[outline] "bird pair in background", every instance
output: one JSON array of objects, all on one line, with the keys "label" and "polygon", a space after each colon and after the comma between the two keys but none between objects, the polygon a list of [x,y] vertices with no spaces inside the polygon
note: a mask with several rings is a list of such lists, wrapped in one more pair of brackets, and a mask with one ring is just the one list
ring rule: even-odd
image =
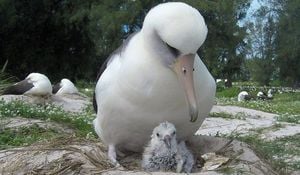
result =
[{"label": "bird pair in background", "polygon": [[[266,92],[259,91],[256,96],[257,99],[260,100],[272,100],[273,98],[273,91],[274,90],[270,89],[268,90],[268,94],[264,93]],[[238,95],[238,101],[247,101],[251,99],[256,99],[250,95],[247,91],[241,91]]]},{"label": "bird pair in background", "polygon": [[163,122],[156,127],[154,129],[151,136],[151,140],[145,148],[143,155],[142,168],[147,171],[172,171],[176,170],[177,173],[185,172],[186,173],[190,173],[192,169],[195,162],[193,156],[186,146],[184,141],[178,142],[176,136],[176,130],[175,126],[171,123],[167,122]]},{"label": "bird pair in background", "polygon": [[4,89],[3,95],[9,94],[16,95],[21,95],[23,94],[28,95],[43,96],[47,96],[52,94],[70,94],[77,93],[78,91],[74,84],[68,79],[64,78],[58,83],[52,86],[50,81],[46,75],[39,73],[30,73],[25,79],[21,81],[14,84],[15,85],[9,86],[5,91]]}]

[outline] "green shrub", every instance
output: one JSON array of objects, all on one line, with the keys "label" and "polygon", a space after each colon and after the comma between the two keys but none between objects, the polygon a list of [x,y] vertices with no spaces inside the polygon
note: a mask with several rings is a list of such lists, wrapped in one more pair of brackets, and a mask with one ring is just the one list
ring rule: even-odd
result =
[{"label": "green shrub", "polygon": [[228,98],[237,97],[240,91],[241,90],[237,87],[233,87],[229,88],[225,88],[220,90],[217,90],[216,96],[219,97],[224,97]]},{"label": "green shrub", "polygon": [[6,74],[7,73],[0,72],[0,94],[2,94],[5,89],[13,83],[14,78]]}]

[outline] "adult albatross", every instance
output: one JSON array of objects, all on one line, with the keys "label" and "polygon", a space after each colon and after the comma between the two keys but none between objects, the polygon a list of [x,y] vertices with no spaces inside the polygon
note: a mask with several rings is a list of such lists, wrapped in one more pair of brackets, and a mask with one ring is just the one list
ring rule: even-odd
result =
[{"label": "adult albatross", "polygon": [[45,74],[37,73],[30,73],[24,80],[20,81],[9,87],[2,93],[4,94],[8,94],[19,95],[24,94],[29,95],[44,96],[51,95],[52,93],[52,88],[51,83],[47,76],[43,75]]},{"label": "adult albatross", "polygon": [[197,51],[206,38],[207,32],[207,28],[204,19],[196,9],[184,3],[173,2],[158,5],[149,11],[145,18],[141,31],[130,37],[119,49],[112,53],[103,67],[95,89],[95,105],[97,116],[93,122],[96,132],[104,143],[108,145],[108,156],[113,163],[118,164],[116,157],[116,150],[142,151],[143,147],[147,142],[151,133],[153,128],[163,121],[168,121],[174,124],[177,129],[179,140],[186,140],[196,132],[211,109],[215,93],[215,81],[197,54]]},{"label": "adult albatross", "polygon": [[53,86],[52,93],[55,94],[59,95],[64,94],[73,94],[78,93],[78,90],[74,84],[69,79],[63,78],[60,82],[54,85]]}]

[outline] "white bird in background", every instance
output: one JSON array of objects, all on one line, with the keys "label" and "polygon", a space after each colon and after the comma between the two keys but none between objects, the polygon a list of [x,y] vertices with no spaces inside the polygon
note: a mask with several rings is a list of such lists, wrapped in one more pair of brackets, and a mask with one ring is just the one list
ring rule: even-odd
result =
[{"label": "white bird in background", "polygon": [[4,94],[23,95],[21,94],[40,96],[44,96],[51,95],[52,93],[52,88],[50,80],[45,75],[38,73],[30,73],[25,79],[7,88],[3,93]]},{"label": "white bird in background", "polygon": [[190,173],[193,167],[194,163],[194,158],[190,151],[187,148],[184,141],[181,141],[178,145],[176,138],[176,129],[174,125],[168,122],[164,122],[154,128],[151,136],[151,140],[145,148],[143,155],[142,166],[146,171],[172,171],[176,170],[177,173],[183,172]]},{"label": "white bird in background", "polygon": [[250,100],[250,94],[249,96],[248,92],[244,91],[241,91],[238,95],[238,101],[241,101]]},{"label": "white bird in background", "polygon": [[273,98],[273,90],[271,89],[269,89],[267,95],[268,98],[271,99]]},{"label": "white bird in background", "polygon": [[257,98],[263,100],[267,99],[267,96],[264,92],[260,91],[257,93]]},{"label": "white bird in background", "polygon": [[65,78],[63,79],[58,83],[53,86],[53,90],[52,91],[53,93],[58,95],[65,94],[71,94],[78,93],[78,90],[72,82],[68,79]]},{"label": "white bird in background", "polygon": [[127,39],[119,49],[112,53],[100,71],[99,78],[95,90],[94,107],[97,113],[97,117],[93,122],[96,132],[104,143],[108,145],[108,156],[117,166],[116,150],[128,150],[137,152],[142,151],[143,147],[147,142],[147,138],[151,133],[153,128],[163,121],[168,121],[174,124],[177,128],[179,140],[185,140],[194,135],[208,114],[211,109],[213,104],[216,86],[213,78],[197,54],[197,51],[206,39],[207,29],[204,19],[198,11],[198,10],[184,3],[176,2],[171,2],[158,5],[149,11],[145,18],[142,29],[138,32]]}]

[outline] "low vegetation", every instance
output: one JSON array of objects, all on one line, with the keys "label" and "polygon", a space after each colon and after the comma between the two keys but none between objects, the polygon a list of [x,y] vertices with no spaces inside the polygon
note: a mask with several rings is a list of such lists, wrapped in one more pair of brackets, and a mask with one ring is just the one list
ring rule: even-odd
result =
[{"label": "low vegetation", "polygon": [[[293,92],[275,93],[272,100],[259,100],[255,99],[257,91],[261,90],[255,86],[246,85],[253,89],[250,92],[251,96],[255,97],[249,101],[239,102],[237,100],[237,96],[240,91],[241,84],[236,84],[231,88],[225,88],[221,86],[217,89],[216,100],[218,105],[231,105],[244,107],[258,110],[273,113],[278,114],[277,121],[283,122],[287,122],[296,124],[300,124],[300,92]],[[283,138],[277,139],[271,141],[267,141],[258,136],[263,132],[266,128],[256,130],[249,135],[241,135],[235,134],[223,136],[245,142],[250,145],[253,150],[262,158],[269,162],[275,170],[281,174],[289,174],[291,171],[300,170],[300,134]],[[231,119],[243,119],[243,117],[236,115],[232,115],[225,113],[211,113],[210,116],[213,117],[221,117]],[[280,124],[273,126],[281,128]],[[270,129],[275,129],[273,128],[267,128]]]},{"label": "low vegetation", "polygon": [[[250,101],[240,102],[237,101],[237,96],[239,92],[240,91],[236,91],[236,88],[230,88],[220,92],[217,92],[217,104],[222,105],[232,105],[255,109],[267,112],[274,113],[287,116],[288,115],[299,115],[300,113],[300,92],[296,92],[284,93],[280,94],[278,93],[274,94],[273,99],[271,100],[261,100],[251,99]],[[236,94],[232,95],[230,95],[234,93],[232,91]],[[230,89],[234,89],[234,90],[228,90]]]},{"label": "low vegetation", "polygon": [[43,106],[28,104],[20,101],[16,101],[8,103],[0,100],[0,118],[13,117],[18,117],[20,116],[26,118],[31,118],[44,120],[57,122],[62,124],[75,130],[78,137],[84,137],[91,132],[93,132],[92,125],[92,121],[94,117],[91,105],[84,111],[80,113],[71,113],[63,111],[61,108],[50,104]]},{"label": "low vegetation", "polygon": [[237,113],[236,115],[232,115],[224,112],[212,112],[214,113],[210,113],[209,116],[212,117],[217,117],[229,119],[234,119],[245,120],[246,116],[244,113]]},{"label": "low vegetation", "polygon": [[300,170],[300,160],[296,161],[292,160],[298,157],[299,159],[300,155],[300,134],[293,136],[277,139],[274,141],[266,141],[262,139],[257,135],[253,134],[254,135],[242,135],[244,136],[237,135],[233,135],[229,136],[229,138],[236,139],[244,142],[249,144],[254,151],[262,158],[263,158],[272,165],[272,166],[275,170],[281,174],[288,174],[292,171],[296,170]]},{"label": "low vegetation", "polygon": [[3,72],[0,72],[0,93],[1,95],[4,90],[5,89],[9,86],[11,85],[14,80],[14,78],[10,76]]},{"label": "low vegetation", "polygon": [[42,128],[37,125],[33,125],[29,127],[22,127],[15,129],[8,128],[2,129],[0,129],[0,150],[14,147],[23,146],[27,146],[38,141],[43,141],[62,136],[62,133],[60,133],[52,129],[48,129]]},{"label": "low vegetation", "polygon": [[94,89],[96,85],[95,82],[88,82],[84,81],[80,80],[82,81],[78,80],[80,81],[76,81],[76,87],[78,88],[79,92],[80,92],[88,96],[88,97],[92,97],[94,92]]}]

